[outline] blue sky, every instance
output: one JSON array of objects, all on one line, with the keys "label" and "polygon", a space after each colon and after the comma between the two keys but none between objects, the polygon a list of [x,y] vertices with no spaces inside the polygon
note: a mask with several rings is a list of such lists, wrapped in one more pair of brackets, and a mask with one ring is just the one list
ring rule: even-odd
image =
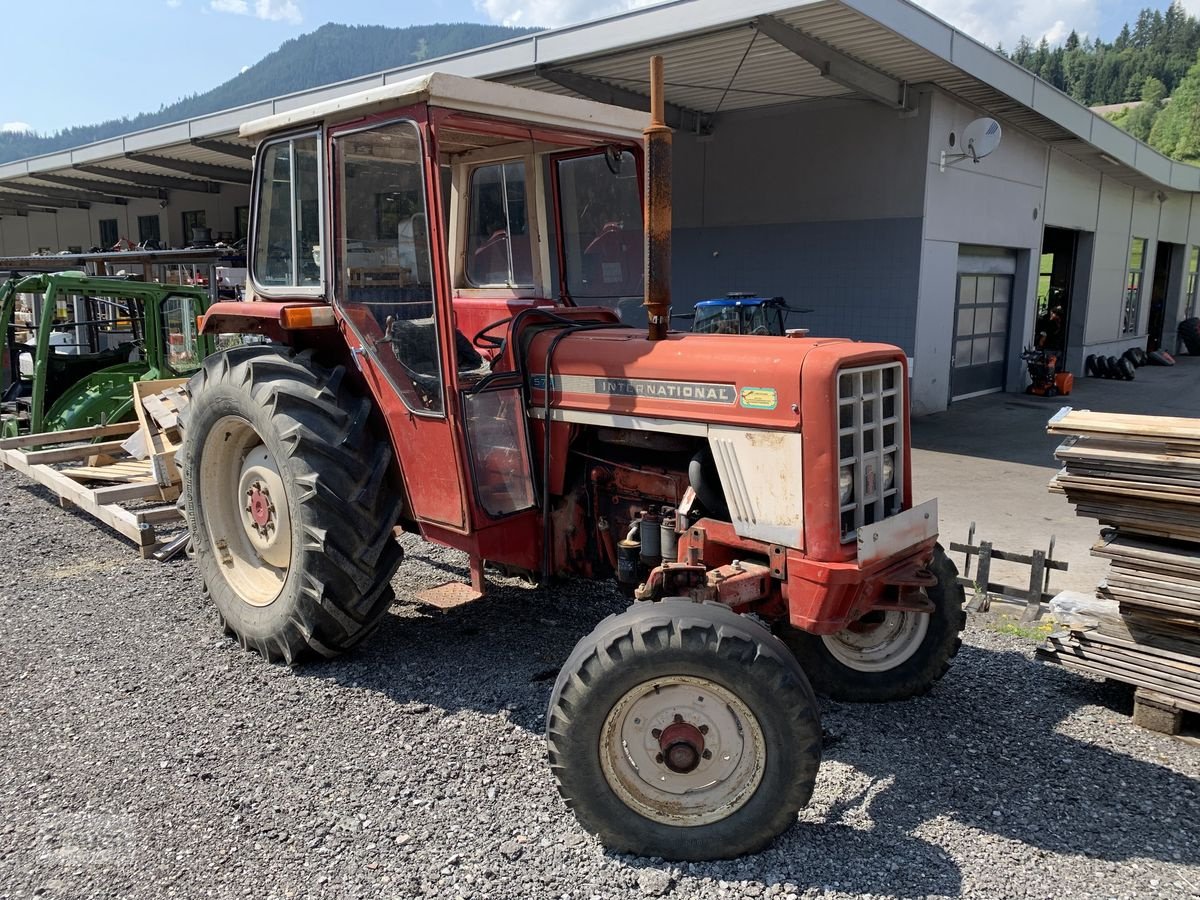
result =
[{"label": "blue sky", "polygon": [[[183,96],[208,89],[232,77],[288,39],[327,23],[405,25],[457,21],[556,26],[651,4],[652,0],[345,0],[127,0],[117,5],[89,0],[46,0],[4,3],[5,77],[0,88],[0,129],[29,127],[42,132],[156,109]],[[1072,27],[1108,40],[1145,5],[1166,9],[1167,0],[1015,0],[918,0],[919,4],[992,46],[999,40],[1010,47],[1022,33],[1059,41]],[[1191,12],[1200,14],[1200,0],[1183,0]]]}]

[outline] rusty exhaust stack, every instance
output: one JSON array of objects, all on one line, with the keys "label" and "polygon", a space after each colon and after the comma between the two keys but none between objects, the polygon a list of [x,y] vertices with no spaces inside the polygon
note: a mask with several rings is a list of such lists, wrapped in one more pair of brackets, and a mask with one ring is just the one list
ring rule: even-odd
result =
[{"label": "rusty exhaust stack", "polygon": [[651,109],[649,126],[644,130],[646,167],[645,216],[645,288],[644,303],[648,317],[648,340],[657,341],[666,338],[670,323],[670,284],[672,209],[671,187],[672,179],[671,156],[672,131],[665,123],[663,60],[661,56],[652,56],[650,63]]}]

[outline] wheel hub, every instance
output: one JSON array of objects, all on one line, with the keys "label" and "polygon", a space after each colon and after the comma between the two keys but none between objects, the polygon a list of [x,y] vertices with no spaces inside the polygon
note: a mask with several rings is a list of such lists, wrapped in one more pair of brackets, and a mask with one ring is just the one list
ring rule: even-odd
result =
[{"label": "wheel hub", "polygon": [[691,772],[699,765],[705,751],[703,734],[699,728],[682,720],[682,715],[676,715],[676,721],[661,732],[659,739],[664,765],[673,772],[684,774]]},{"label": "wheel hub", "polygon": [[268,529],[273,526],[272,518],[274,509],[270,502],[269,493],[260,482],[255,482],[248,492],[248,505],[245,510],[250,513],[256,528],[260,535],[265,535]]},{"label": "wheel hub", "polygon": [[277,465],[264,446],[260,445],[250,449],[242,462],[238,482],[238,491],[241,526],[252,551],[263,562],[277,568],[284,568],[290,563],[291,549],[290,522],[284,485]]},{"label": "wheel hub", "polygon": [[653,821],[688,827],[723,819],[750,799],[762,778],[765,761],[765,742],[758,722],[743,701],[730,690],[707,679],[680,675],[644,683],[628,691],[609,712],[601,736],[601,761],[606,780],[625,804]]}]

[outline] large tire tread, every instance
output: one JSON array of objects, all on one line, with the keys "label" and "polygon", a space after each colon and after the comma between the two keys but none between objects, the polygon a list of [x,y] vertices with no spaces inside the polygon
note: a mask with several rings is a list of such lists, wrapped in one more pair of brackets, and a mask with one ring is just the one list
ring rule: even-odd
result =
[{"label": "large tire tread", "polygon": [[[399,492],[389,489],[390,445],[369,435],[370,400],[347,389],[344,366],[326,369],[315,362],[310,351],[298,352],[271,344],[235,348],[209,357],[187,386],[193,398],[202,398],[207,390],[237,385],[272,415],[283,454],[278,461],[300,489],[294,503],[303,508],[303,529],[292,537],[303,545],[304,570],[291,573],[286,589],[299,593],[285,624],[270,636],[246,635],[226,612],[221,614],[222,627],[236,634],[240,643],[271,660],[294,664],[310,651],[329,658],[351,649],[374,630],[395,599],[389,582],[404,556],[391,531],[401,512]],[[194,435],[181,450],[182,504],[198,555],[213,558],[207,535],[198,524],[191,499],[194,488],[190,476],[203,440]],[[195,402],[180,416],[185,434],[196,415]],[[207,591],[213,592],[219,572],[204,572]]]},{"label": "large tire tread", "polygon": [[[821,756],[821,730],[816,696],[787,647],[762,626],[722,606],[667,599],[657,603],[643,602],[604,620],[578,645],[558,675],[547,720],[548,755],[561,797],[583,825],[610,850],[680,860],[730,858],[761,850],[791,825],[810,798]],[[753,707],[765,732],[775,735],[776,744],[767,736],[768,770],[752,799],[726,819],[696,827],[673,827],[657,823],[624,806],[608,784],[600,768],[596,749],[587,750],[593,727],[581,723],[598,715],[601,723],[611,707],[608,697],[663,672],[652,667],[659,660],[680,659],[676,673],[718,677]],[[708,669],[696,666],[696,660],[706,660]]]}]

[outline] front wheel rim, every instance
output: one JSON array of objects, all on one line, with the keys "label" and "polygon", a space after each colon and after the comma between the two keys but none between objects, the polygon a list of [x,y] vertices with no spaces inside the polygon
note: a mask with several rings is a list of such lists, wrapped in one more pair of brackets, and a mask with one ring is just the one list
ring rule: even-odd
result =
[{"label": "front wheel rim", "polygon": [[894,610],[883,613],[881,620],[866,625],[861,622],[832,635],[822,635],[822,642],[831,655],[848,668],[863,672],[879,672],[893,670],[913,657],[925,639],[931,616],[927,613]]},{"label": "front wheel rim", "polygon": [[651,821],[674,826],[693,827],[723,820],[749,802],[762,780],[766,762],[765,740],[759,721],[737,694],[708,679],[690,676],[671,676],[644,682],[626,692],[611,709],[602,728],[599,750],[603,773],[611,789],[624,804]]},{"label": "front wheel rim", "polygon": [[242,601],[253,607],[267,607],[280,596],[290,568],[292,539],[290,506],[279,465],[249,421],[237,416],[225,416],[208,431],[201,448],[197,492],[203,505],[205,528],[223,577]]}]

